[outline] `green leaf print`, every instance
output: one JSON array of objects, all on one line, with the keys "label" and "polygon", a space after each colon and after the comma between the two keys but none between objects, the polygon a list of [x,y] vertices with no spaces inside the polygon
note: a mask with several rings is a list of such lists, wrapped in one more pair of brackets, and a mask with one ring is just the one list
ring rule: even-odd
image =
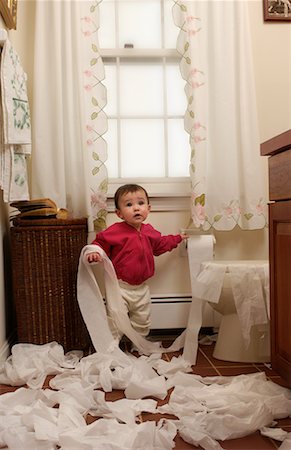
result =
[{"label": "green leaf print", "polygon": [[95,176],[99,171],[99,167],[94,167],[92,170],[92,175]]},{"label": "green leaf print", "polygon": [[222,216],[221,214],[216,214],[218,215],[215,215],[213,219],[214,221],[215,222],[219,222],[217,221],[221,220]]},{"label": "green leaf print", "polygon": [[97,118],[98,117],[98,113],[97,112],[93,112],[91,115],[91,119],[93,120]]},{"label": "green leaf print", "polygon": [[203,206],[205,206],[205,194],[201,194],[201,195],[195,198],[195,205],[199,204]]}]

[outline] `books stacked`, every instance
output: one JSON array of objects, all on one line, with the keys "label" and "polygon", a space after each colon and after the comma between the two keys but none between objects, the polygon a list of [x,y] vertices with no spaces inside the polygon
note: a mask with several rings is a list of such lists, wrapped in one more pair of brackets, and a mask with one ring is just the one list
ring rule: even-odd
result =
[{"label": "books stacked", "polygon": [[10,206],[17,209],[20,212],[15,215],[19,219],[31,219],[54,218],[67,218],[67,210],[63,209],[58,209],[54,201],[48,198],[44,198],[40,199],[28,200],[12,202]]}]

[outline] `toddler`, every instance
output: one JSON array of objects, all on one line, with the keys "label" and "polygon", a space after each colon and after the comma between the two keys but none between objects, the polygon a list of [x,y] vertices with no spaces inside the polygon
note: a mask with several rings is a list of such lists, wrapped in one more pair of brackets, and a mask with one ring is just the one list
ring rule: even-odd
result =
[{"label": "toddler", "polygon": [[[180,234],[164,236],[150,225],[143,223],[147,218],[151,208],[148,195],[144,188],[136,184],[127,184],[118,188],[115,194],[115,206],[117,216],[123,220],[110,226],[105,230],[98,233],[92,243],[101,247],[106,253],[112,262],[120,285],[122,297],[125,303],[132,326],[140,335],[147,336],[150,330],[151,323],[150,318],[150,306],[151,302],[149,288],[146,282],[155,272],[154,257],[176,248],[188,236]],[[94,263],[100,262],[102,258],[98,251],[88,254],[88,263]],[[111,329],[114,337],[121,337],[111,323]],[[110,320],[110,310],[108,316]]]}]

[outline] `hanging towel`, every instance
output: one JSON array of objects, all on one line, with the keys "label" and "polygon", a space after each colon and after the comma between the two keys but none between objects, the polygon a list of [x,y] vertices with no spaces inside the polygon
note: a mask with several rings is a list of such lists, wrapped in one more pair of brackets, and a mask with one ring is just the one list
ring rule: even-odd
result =
[{"label": "hanging towel", "polygon": [[[22,144],[31,145],[31,129],[29,105],[26,86],[27,76],[22,67],[17,53],[7,38],[4,43],[1,58],[1,95],[3,115],[3,122],[4,144]],[[30,153],[29,149],[25,148],[23,153]],[[18,146],[17,152],[21,152]]]},{"label": "hanging towel", "polygon": [[20,63],[19,56],[6,36],[3,46],[1,57],[0,73],[1,93],[1,129],[0,188],[3,189],[3,198],[5,202],[9,202],[29,199],[27,167],[27,156],[31,154],[31,129],[30,114],[26,83],[27,77]]}]

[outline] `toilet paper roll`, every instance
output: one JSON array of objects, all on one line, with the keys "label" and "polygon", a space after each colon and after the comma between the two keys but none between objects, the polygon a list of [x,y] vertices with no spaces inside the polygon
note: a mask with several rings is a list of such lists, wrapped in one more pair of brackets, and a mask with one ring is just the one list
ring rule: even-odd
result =
[{"label": "toilet paper roll", "polygon": [[188,238],[187,243],[188,254],[189,266],[191,278],[196,277],[200,270],[200,266],[202,262],[209,261],[213,260],[214,250],[214,244],[215,240],[213,235],[195,235]]}]

